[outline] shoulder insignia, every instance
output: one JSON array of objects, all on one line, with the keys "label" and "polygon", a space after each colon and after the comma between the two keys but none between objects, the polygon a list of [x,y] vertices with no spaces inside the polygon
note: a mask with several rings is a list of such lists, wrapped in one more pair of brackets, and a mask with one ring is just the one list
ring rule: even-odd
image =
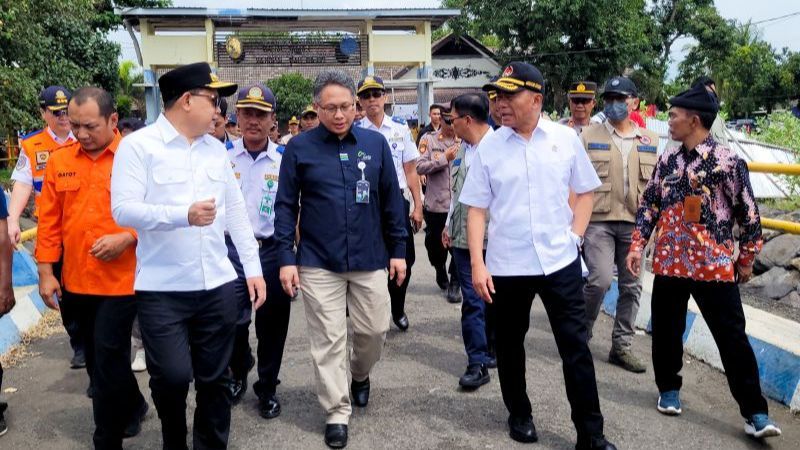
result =
[{"label": "shoulder insignia", "polygon": [[405,125],[407,124],[407,122],[404,118],[397,116],[392,116],[392,121],[393,121],[400,124]]},{"label": "shoulder insignia", "polygon": [[276,150],[278,153],[282,155],[283,154],[285,150],[285,146],[281,145],[278,145]]},{"label": "shoulder insignia", "polygon": [[234,148],[234,145],[232,141],[230,140],[229,140],[225,142],[225,146],[227,150],[230,150]]},{"label": "shoulder insignia", "polygon": [[601,143],[593,142],[589,142],[588,145],[588,150],[610,150],[610,144]]},{"label": "shoulder insignia", "polygon": [[657,153],[657,148],[656,146],[644,145],[639,145],[638,147],[638,151],[640,152],[653,153]]},{"label": "shoulder insignia", "polygon": [[461,165],[461,158],[457,158],[459,159],[454,159],[452,163],[454,167],[457,167]]},{"label": "shoulder insignia", "polygon": [[35,131],[34,131],[25,135],[20,138],[21,140],[25,140],[32,137],[44,132],[44,129],[40,129]]}]

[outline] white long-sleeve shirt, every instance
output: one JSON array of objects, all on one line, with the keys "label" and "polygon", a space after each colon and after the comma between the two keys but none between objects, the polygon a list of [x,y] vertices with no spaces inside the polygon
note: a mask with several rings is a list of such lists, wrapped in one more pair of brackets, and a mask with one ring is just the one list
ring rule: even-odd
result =
[{"label": "white long-sleeve shirt", "polygon": [[[257,243],[245,209],[245,203],[227,156],[225,146],[210,135],[197,138],[191,143],[177,131],[165,116],[161,115],[155,123],[131,134],[122,140],[115,156],[111,184],[112,215],[119,225],[133,228],[138,232],[136,290],[145,291],[197,291],[213,289],[236,278],[236,274],[229,260],[223,232],[228,231],[237,249],[247,278],[262,275]],[[188,209],[195,202],[214,198],[216,205],[216,218],[211,225],[203,227],[191,226],[188,221]]]}]

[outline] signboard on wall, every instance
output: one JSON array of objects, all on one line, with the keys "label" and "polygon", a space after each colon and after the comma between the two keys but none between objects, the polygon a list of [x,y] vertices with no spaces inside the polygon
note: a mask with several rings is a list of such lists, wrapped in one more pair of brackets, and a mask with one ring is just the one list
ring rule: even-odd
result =
[{"label": "signboard on wall", "polygon": [[267,35],[219,36],[215,43],[216,59],[219,67],[255,66],[263,65],[287,67],[300,66],[361,66],[366,48],[364,39],[356,35],[293,35],[279,36]]}]

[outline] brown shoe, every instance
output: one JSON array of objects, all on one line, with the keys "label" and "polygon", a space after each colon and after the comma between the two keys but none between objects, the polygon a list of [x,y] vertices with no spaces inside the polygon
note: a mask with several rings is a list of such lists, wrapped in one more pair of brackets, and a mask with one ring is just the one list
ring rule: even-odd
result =
[{"label": "brown shoe", "polygon": [[633,373],[642,373],[646,372],[646,366],[629,350],[615,350],[613,348],[609,354],[609,362]]}]

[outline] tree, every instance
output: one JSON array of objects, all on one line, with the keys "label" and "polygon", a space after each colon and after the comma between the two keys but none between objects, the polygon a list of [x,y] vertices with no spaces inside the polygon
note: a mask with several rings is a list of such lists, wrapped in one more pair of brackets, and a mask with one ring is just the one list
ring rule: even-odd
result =
[{"label": "tree", "polygon": [[497,55],[506,62],[512,60],[524,60],[537,66],[545,76],[548,102],[547,106],[562,110],[566,102],[565,93],[570,83],[576,80],[587,79],[601,82],[614,75],[618,75],[642,61],[652,45],[648,32],[650,20],[646,13],[644,0],[576,0],[569,2],[558,0],[510,0],[503,2],[473,1],[466,0],[463,5],[462,10],[470,27],[479,33],[496,35],[500,43]]},{"label": "tree", "polygon": [[277,107],[277,117],[280,123],[285,123],[293,116],[299,115],[302,110],[312,102],[313,88],[313,81],[296,72],[283,74],[264,83],[272,90],[276,97]]},{"label": "tree", "polygon": [[16,130],[32,129],[41,125],[36,96],[43,87],[56,84],[72,89],[87,85],[99,86],[113,93],[117,91],[119,80],[118,66],[119,46],[107,40],[106,33],[120,23],[118,17],[113,14],[113,7],[156,6],[168,5],[167,0],[61,0],[55,8],[53,2],[42,0],[0,1],[0,90],[11,93],[0,97],[0,129],[4,135]]},{"label": "tree", "polygon": [[135,109],[140,117],[145,108],[144,93],[144,89],[136,84],[143,84],[143,74],[133,61],[127,60],[121,62],[118,69],[119,77],[119,86],[116,97],[117,109],[120,117],[130,117]]}]

